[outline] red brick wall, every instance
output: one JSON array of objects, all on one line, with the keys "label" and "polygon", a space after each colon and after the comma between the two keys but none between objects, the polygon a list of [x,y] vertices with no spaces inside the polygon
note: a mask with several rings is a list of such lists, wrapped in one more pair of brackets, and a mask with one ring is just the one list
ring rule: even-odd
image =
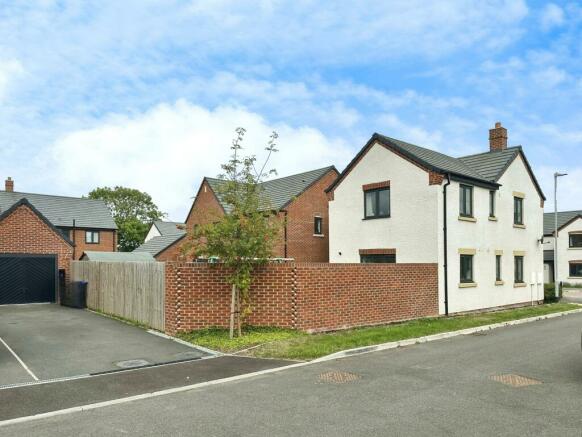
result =
[{"label": "red brick wall", "polygon": [[196,198],[188,215],[186,222],[186,226],[189,230],[195,225],[202,224],[206,224],[214,221],[223,216],[224,212],[214,193],[205,180],[199,190]]},{"label": "red brick wall", "polygon": [[[315,263],[289,263],[264,265],[255,272],[251,291],[252,313],[247,320],[248,324],[258,326],[274,326],[311,331],[322,331],[377,324],[438,315],[437,264],[337,264]],[[171,333],[215,326],[228,327],[230,308],[230,287],[225,280],[227,272],[222,266],[190,263],[166,263],[166,330]]]},{"label": "red brick wall", "polygon": [[22,205],[17,207],[14,211],[0,222],[0,253],[45,254],[57,255],[58,259],[58,268],[66,270],[68,275],[70,264],[73,254],[73,247],[64,240],[49,226],[42,220],[26,205]]},{"label": "red brick wall", "polygon": [[160,262],[175,261],[182,260],[184,257],[181,250],[181,246],[187,237],[184,237],[155,256],[155,259]]},{"label": "red brick wall", "polygon": [[[296,262],[329,262],[329,224],[328,201],[325,189],[330,186],[338,174],[335,170],[331,170],[327,174],[314,184],[290,204],[287,209],[287,257],[294,258]],[[314,236],[314,218],[317,214],[323,218],[323,236]]]},{"label": "red brick wall", "polygon": [[84,251],[93,251],[110,252],[117,251],[116,231],[99,229],[99,244],[87,244],[86,242],[85,229],[74,229],[74,233],[72,228],[69,233],[70,238],[75,244],[75,258],[76,260],[80,259]]}]

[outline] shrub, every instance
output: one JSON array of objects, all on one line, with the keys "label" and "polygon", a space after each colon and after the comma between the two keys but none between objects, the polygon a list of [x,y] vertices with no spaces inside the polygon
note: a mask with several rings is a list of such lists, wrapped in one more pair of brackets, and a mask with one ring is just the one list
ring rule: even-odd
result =
[{"label": "shrub", "polygon": [[559,296],[561,297],[557,298],[556,299],[555,292],[555,288],[553,283],[548,283],[550,284],[544,284],[544,302],[547,303],[553,303],[559,301],[562,296],[562,289],[560,288]]}]

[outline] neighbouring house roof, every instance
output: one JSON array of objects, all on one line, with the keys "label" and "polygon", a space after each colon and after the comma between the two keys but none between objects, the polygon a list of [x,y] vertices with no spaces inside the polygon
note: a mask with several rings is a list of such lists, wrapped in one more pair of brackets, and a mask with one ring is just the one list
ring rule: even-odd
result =
[{"label": "neighbouring house roof", "polygon": [[82,256],[81,260],[93,261],[108,262],[154,262],[155,258],[151,254],[147,252],[109,252],[89,251],[85,251]]},{"label": "neighbouring house roof", "polygon": [[165,221],[157,220],[159,221],[154,221],[153,225],[157,228],[159,232],[162,236],[167,235],[179,234],[181,235],[187,232],[179,227],[182,227],[186,225],[184,223]]},{"label": "neighbouring house roof", "polygon": [[[282,210],[297,197],[332,170],[338,172],[333,165],[326,167],[281,178],[274,179],[263,182],[260,184],[269,203],[269,207],[276,210]],[[225,182],[224,180],[206,177],[205,179],[208,183],[215,194],[219,202],[225,211],[228,212],[228,205],[225,204],[220,193],[220,188]]]},{"label": "neighbouring house roof", "polygon": [[172,245],[180,240],[185,237],[186,233],[186,232],[181,234],[177,234],[162,235],[154,237],[144,243],[133,251],[133,253],[138,252],[146,252],[150,254],[154,257]]},{"label": "neighbouring house roof", "polygon": [[[571,211],[558,212],[558,231],[564,227],[569,224],[573,221],[578,218],[582,218],[582,210],[577,210]],[[555,228],[555,218],[554,213],[544,213],[544,235],[549,236],[553,235]]]},{"label": "neighbouring house roof", "polygon": [[71,246],[75,246],[75,244],[65,235],[61,232],[33,205],[29,202],[27,198],[21,198],[16,202],[12,204],[9,208],[0,212],[0,222],[10,215],[20,206],[24,206],[30,209],[33,213],[37,215],[42,222],[43,222],[62,239]]},{"label": "neighbouring house roof", "polygon": [[493,151],[456,158],[433,150],[375,133],[331,186],[326,191],[332,191],[357,163],[373,144],[377,142],[392,150],[428,170],[444,174],[450,174],[453,179],[464,180],[490,187],[495,189],[499,187],[498,181],[515,158],[521,155],[534,184],[541,198],[546,199],[520,146],[512,147],[502,151]]},{"label": "neighbouring house roof", "polygon": [[91,199],[28,193],[0,191],[0,213],[7,210],[21,199],[26,198],[28,202],[36,208],[53,226],[60,227],[73,227],[73,220],[75,220],[75,226],[81,228],[108,229],[118,229],[107,206],[104,201]]}]

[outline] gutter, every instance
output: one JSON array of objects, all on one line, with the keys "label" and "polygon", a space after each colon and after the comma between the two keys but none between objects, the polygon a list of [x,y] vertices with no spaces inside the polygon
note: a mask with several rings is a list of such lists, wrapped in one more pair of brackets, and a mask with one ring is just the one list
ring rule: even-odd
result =
[{"label": "gutter", "polygon": [[445,316],[449,316],[448,287],[448,238],[447,215],[447,188],[451,183],[451,179],[450,174],[446,174],[447,180],[443,187],[443,233],[444,241],[443,239],[444,253],[444,294]]}]

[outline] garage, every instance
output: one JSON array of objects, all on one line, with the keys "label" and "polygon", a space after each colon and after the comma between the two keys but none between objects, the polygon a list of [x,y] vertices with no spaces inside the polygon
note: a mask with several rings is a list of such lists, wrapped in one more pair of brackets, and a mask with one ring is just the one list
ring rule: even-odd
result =
[{"label": "garage", "polygon": [[44,255],[4,254],[0,254],[0,305],[50,302],[54,302],[56,297],[57,283],[57,259],[56,255]]}]

